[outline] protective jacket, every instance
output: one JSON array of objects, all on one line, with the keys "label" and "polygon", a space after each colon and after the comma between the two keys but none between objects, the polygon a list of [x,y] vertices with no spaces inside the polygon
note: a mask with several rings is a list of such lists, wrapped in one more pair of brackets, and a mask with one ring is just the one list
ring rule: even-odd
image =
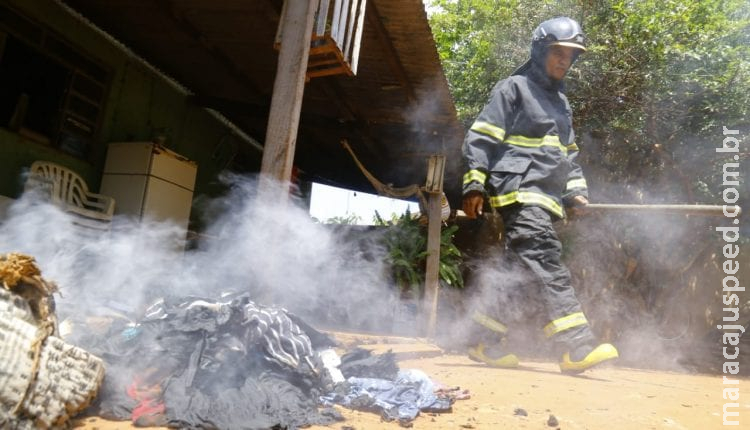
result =
[{"label": "protective jacket", "polygon": [[587,196],[587,186],[581,169],[575,162],[578,152],[572,125],[572,113],[567,99],[561,90],[561,82],[551,80],[537,63],[531,63],[526,69],[495,84],[491,99],[472,125],[464,141],[463,152],[469,168],[463,179],[463,193],[476,190],[489,194],[489,200],[492,207],[501,208],[516,204],[540,206],[560,219],[566,215],[562,207],[577,195]]}]

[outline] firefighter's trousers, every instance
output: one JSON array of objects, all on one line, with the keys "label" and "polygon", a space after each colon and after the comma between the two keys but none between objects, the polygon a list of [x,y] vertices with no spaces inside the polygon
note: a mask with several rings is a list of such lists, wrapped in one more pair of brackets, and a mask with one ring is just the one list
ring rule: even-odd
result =
[{"label": "firefighter's trousers", "polygon": [[594,344],[595,340],[572,286],[570,273],[561,260],[562,245],[554,228],[552,215],[540,207],[515,205],[501,209],[505,230],[505,245],[508,256],[525,267],[538,288],[539,294],[549,322],[544,328],[546,336],[565,348],[573,348],[583,343]]}]

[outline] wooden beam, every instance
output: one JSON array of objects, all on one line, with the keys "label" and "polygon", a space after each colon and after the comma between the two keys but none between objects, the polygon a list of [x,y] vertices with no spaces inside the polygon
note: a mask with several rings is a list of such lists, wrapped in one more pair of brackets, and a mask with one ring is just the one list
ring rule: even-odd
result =
[{"label": "wooden beam", "polygon": [[[261,167],[261,196],[274,197],[268,193],[274,189],[274,182],[286,182],[291,179],[291,175],[305,83],[305,79],[315,12],[317,4],[316,0],[294,0],[288,1],[279,25],[283,25],[283,30],[277,68]],[[279,201],[286,202],[288,195],[284,193],[277,196]]]},{"label": "wooden beam", "polygon": [[344,44],[340,46],[342,52],[345,59],[348,61],[351,59],[350,52],[351,44],[353,39],[354,27],[357,17],[356,17],[358,1],[356,0],[351,0],[351,7],[348,15],[349,15],[348,21],[345,23],[346,27],[346,35],[345,39]]},{"label": "wooden beam", "polygon": [[405,91],[406,99],[410,102],[416,100],[414,89],[409,80],[395,48],[382,21],[378,11],[372,0],[367,3],[367,18],[379,41],[386,54],[386,58],[393,73]]},{"label": "wooden beam", "polygon": [[317,20],[315,28],[315,37],[322,37],[325,33],[327,20],[328,16],[329,6],[330,0],[321,0],[319,6]]},{"label": "wooden beam", "polygon": [[439,288],[439,276],[441,233],[442,220],[441,216],[443,180],[445,160],[445,156],[436,155],[429,158],[427,178],[425,189],[427,196],[428,225],[427,238],[427,253],[425,272],[425,293],[423,309],[427,311],[426,334],[427,338],[434,338],[436,332]]},{"label": "wooden beam", "polygon": [[357,18],[357,24],[355,30],[355,35],[354,44],[351,57],[349,60],[352,72],[352,73],[356,75],[358,66],[361,43],[362,36],[364,27],[364,16],[366,12],[366,0],[361,0],[359,7]]}]

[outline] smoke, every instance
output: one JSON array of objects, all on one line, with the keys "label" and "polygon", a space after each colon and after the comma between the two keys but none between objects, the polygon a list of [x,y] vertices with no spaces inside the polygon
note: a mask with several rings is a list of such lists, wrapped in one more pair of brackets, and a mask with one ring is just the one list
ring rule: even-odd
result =
[{"label": "smoke", "polygon": [[[169,295],[215,297],[225,291],[250,292],[258,304],[283,306],[311,322],[361,329],[382,329],[391,319],[383,316],[393,312],[394,296],[384,263],[384,251],[374,235],[345,240],[331,228],[312,222],[308,213],[295,202],[283,203],[258,199],[255,179],[239,176],[223,177],[229,191],[223,197],[210,200],[202,197],[198,208],[206,228],[183,252],[182,232],[174,224],[149,220],[141,222],[117,215],[106,234],[73,225],[75,218],[30,194],[25,194],[10,207],[8,217],[0,226],[0,252],[21,252],[35,257],[45,279],[56,282],[60,290],[57,300],[59,317],[105,314],[114,311],[137,317],[154,300]],[[288,186],[279,185],[272,192],[286,193]]]},{"label": "smoke", "polygon": [[[481,342],[490,347],[501,341],[506,350],[525,357],[536,356],[553,357],[549,350],[553,345],[544,338],[542,329],[549,321],[545,321],[546,313],[541,302],[539,282],[515,260],[510,258],[503,246],[497,240],[501,227],[496,218],[486,217],[475,220],[458,220],[459,228],[453,242],[464,253],[464,289],[441,288],[439,299],[439,325],[436,342],[442,347],[460,354]],[[485,328],[475,322],[474,317],[477,313],[491,318],[505,326],[508,331],[503,335]]]},{"label": "smoke", "polygon": [[[0,252],[21,252],[35,257],[45,279],[56,282],[61,289],[56,298],[59,319],[121,313],[135,319],[154,300],[169,295],[215,297],[226,291],[249,292],[258,304],[283,306],[310,322],[330,328],[391,331],[398,302],[377,229],[353,232],[344,226],[335,227],[314,223],[295,200],[282,204],[257,197],[255,180],[243,176],[226,176],[227,194],[217,199],[200,198],[196,209],[206,227],[183,253],[177,226],[146,220],[141,222],[118,215],[106,235],[73,225],[71,216],[32,195],[24,195],[9,208],[8,216],[0,226]],[[677,369],[681,358],[693,356],[693,344],[707,333],[707,307],[720,304],[713,294],[721,284],[712,256],[720,245],[704,238],[710,233],[710,219],[672,216],[602,214],[582,217],[558,226],[576,292],[595,333],[604,341],[611,341],[621,350],[621,363]],[[454,341],[471,341],[469,318],[474,310],[484,311],[509,327],[509,346],[519,353],[548,354],[549,346],[541,334],[545,315],[536,297],[538,285],[522,271],[505,261],[500,251],[493,250],[472,263],[466,290],[456,294],[453,313],[444,310],[439,314],[443,331],[438,336]],[[274,194],[286,193],[287,188],[280,184]],[[442,289],[442,301],[451,300]]]},{"label": "smoke", "polygon": [[[648,213],[621,213],[611,212],[585,216],[569,223],[561,229],[566,249],[566,260],[573,276],[574,286],[595,332],[619,347],[622,363],[636,367],[652,367],[684,370],[679,363],[685,358],[694,357],[696,344],[711,327],[706,318],[707,310],[715,304],[714,292],[721,283],[711,259],[719,245],[711,237],[710,218]],[[651,197],[644,193],[644,198],[647,202]]]},{"label": "smoke", "polygon": [[[711,358],[696,350],[713,350],[716,346],[700,344],[713,338],[707,336],[714,325],[709,316],[721,302],[715,294],[721,287],[721,277],[713,257],[720,246],[712,232],[713,218],[666,214],[609,212],[583,215],[555,224],[563,244],[563,260],[570,270],[574,289],[594,333],[600,341],[613,343],[620,351],[620,363],[628,366],[686,371],[685,364],[692,370],[709,371]],[[476,247],[479,235],[470,235],[475,244],[469,263],[466,290],[449,300],[462,300],[460,305],[444,304],[443,313],[454,312],[453,320],[444,326],[440,341],[448,348],[459,350],[481,339],[482,333],[469,318],[476,309],[494,318],[508,327],[506,349],[526,357],[559,358],[559,349],[542,334],[542,329],[549,321],[540,299],[538,281],[506,256],[500,247]],[[654,197],[644,192],[642,196],[646,201]]]},{"label": "smoke", "polygon": [[[406,142],[399,150],[423,155],[425,161],[423,166],[427,167],[427,157],[431,155],[445,155],[445,164],[443,190],[453,207],[458,207],[461,196],[461,179],[464,173],[465,167],[461,152],[461,147],[465,131],[455,115],[455,109],[449,101],[453,98],[447,93],[448,87],[443,74],[437,74],[425,77],[418,86],[422,94],[418,97],[418,101],[412,104],[405,110],[404,115],[410,125],[411,133],[415,140],[411,142]],[[411,165],[400,170],[409,171],[414,171],[412,160]],[[420,176],[418,180],[422,181],[425,176]]]}]

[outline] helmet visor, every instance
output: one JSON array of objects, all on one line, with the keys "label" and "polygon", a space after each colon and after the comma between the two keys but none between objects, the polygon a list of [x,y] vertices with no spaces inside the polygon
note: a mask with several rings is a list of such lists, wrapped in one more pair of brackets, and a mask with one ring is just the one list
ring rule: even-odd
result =
[{"label": "helmet visor", "polygon": [[581,43],[583,42],[579,43],[574,41],[562,40],[564,41],[555,41],[549,44],[552,45],[556,45],[570,47],[574,48],[579,49],[584,52],[587,51],[586,47]]}]

